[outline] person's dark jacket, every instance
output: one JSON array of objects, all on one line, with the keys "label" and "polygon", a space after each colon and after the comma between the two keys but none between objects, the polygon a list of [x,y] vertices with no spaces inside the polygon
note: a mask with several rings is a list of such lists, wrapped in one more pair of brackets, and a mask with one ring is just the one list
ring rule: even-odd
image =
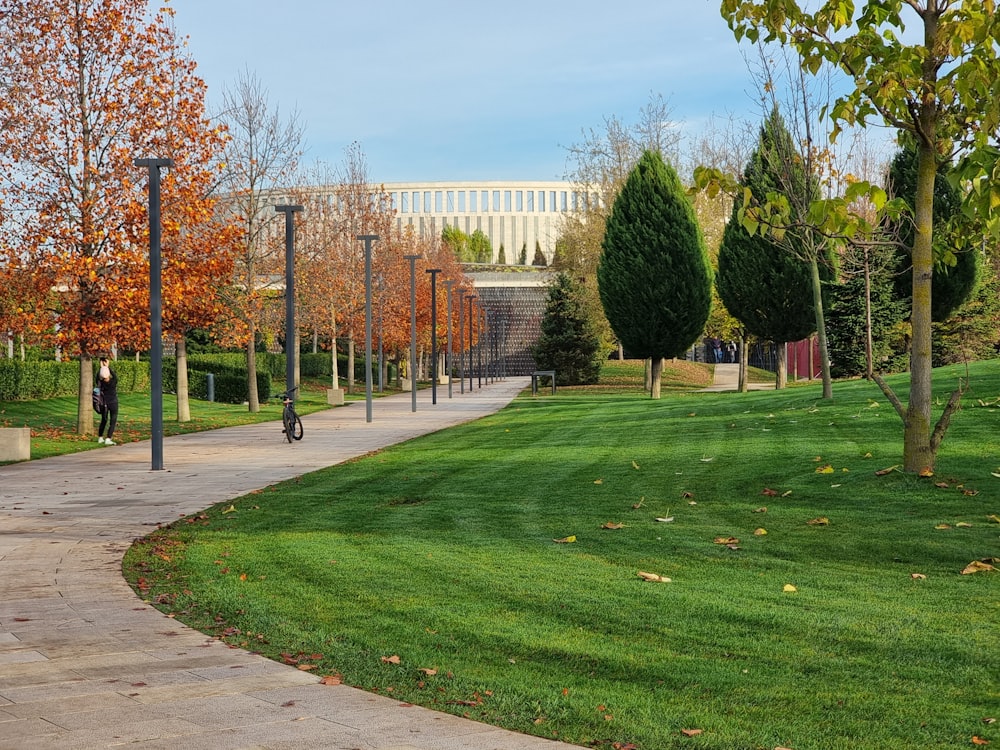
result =
[{"label": "person's dark jacket", "polygon": [[111,376],[109,380],[99,380],[99,386],[103,402],[106,408],[112,408],[117,409],[119,405],[117,387],[117,374],[111,369]]}]

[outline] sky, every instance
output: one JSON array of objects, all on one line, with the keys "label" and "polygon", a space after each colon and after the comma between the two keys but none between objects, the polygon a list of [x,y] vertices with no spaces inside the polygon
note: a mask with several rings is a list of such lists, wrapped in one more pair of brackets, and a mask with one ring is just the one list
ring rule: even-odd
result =
[{"label": "sky", "polygon": [[757,124],[763,116],[743,54],[719,12],[720,0],[507,0],[503,3],[464,0],[170,0],[179,37],[188,37],[188,47],[209,90],[209,108],[219,107],[222,92],[248,73],[259,78],[269,102],[284,117],[296,112],[305,131],[304,164],[342,165],[349,144],[358,142],[373,182],[499,180],[561,180],[567,176],[568,147],[583,142],[585,131],[602,131],[607,117],[632,125],[653,96],[663,96],[673,121],[688,141],[712,122],[731,118]]}]

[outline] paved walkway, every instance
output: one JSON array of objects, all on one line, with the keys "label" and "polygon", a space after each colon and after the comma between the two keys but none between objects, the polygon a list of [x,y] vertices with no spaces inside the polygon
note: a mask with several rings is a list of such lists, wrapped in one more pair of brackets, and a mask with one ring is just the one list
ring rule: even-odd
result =
[{"label": "paved walkway", "polygon": [[[700,390],[707,392],[715,392],[738,391],[739,387],[739,364],[727,363],[715,364],[714,370],[713,385]],[[748,390],[767,390],[774,389],[774,382],[769,383],[748,383]]]},{"label": "paved walkway", "polygon": [[572,747],[405,704],[349,687],[319,685],[318,677],[226,645],[178,623],[138,599],[119,574],[121,558],[132,540],[160,525],[210,505],[401,441],[496,412],[528,385],[528,378],[514,378],[463,394],[439,386],[436,406],[429,390],[419,391],[417,413],[412,412],[410,393],[375,400],[372,423],[366,423],[364,402],[304,417],[305,440],[289,445],[276,422],[179,436],[164,440],[164,471],[152,471],[150,443],[135,443],[0,467],[0,750],[85,750],[129,745],[149,750],[325,749],[360,750],[554,750]]}]

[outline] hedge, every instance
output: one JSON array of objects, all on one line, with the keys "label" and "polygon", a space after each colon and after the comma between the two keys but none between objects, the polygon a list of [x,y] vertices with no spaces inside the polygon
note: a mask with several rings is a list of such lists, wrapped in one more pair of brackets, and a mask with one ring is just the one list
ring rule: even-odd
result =
[{"label": "hedge", "polygon": [[[60,361],[27,361],[0,359],[0,401],[34,400],[65,396],[74,397],[78,395],[80,364],[78,360]],[[118,389],[120,393],[149,391],[149,363],[129,360],[119,360],[112,363],[112,367],[118,376]],[[95,358],[93,362],[95,384],[99,362]]]}]

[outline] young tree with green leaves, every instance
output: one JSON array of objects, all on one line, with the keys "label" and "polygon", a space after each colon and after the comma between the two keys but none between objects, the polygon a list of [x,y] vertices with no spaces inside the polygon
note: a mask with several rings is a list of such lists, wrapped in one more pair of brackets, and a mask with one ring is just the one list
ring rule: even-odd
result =
[{"label": "young tree with green leaves", "polygon": [[711,303],[712,272],[702,236],[690,202],[674,170],[664,162],[658,151],[646,151],[629,175],[608,216],[597,274],[600,296],[608,321],[622,345],[635,356],[652,359],[651,396],[659,399],[662,359],[681,356],[701,335],[709,315]]},{"label": "young tree with green leaves", "polygon": [[[853,85],[828,108],[834,124],[833,140],[843,128],[876,122],[910,134],[917,148],[917,177],[913,209],[915,233],[911,250],[912,288],[910,317],[912,333],[909,397],[906,406],[880,377],[875,378],[904,423],[903,467],[909,472],[932,472],[937,451],[961,396],[961,387],[953,393],[935,426],[931,426],[932,386],[932,295],[934,218],[932,193],[940,161],[960,154],[954,178],[966,185],[962,204],[968,215],[977,216],[988,233],[997,234],[1000,227],[1000,183],[992,178],[1000,164],[1000,154],[994,144],[1000,121],[1000,97],[992,95],[1000,74],[1000,23],[995,0],[878,0],[859,6],[852,0],[827,0],[811,11],[795,0],[722,0],[721,11],[737,38],[791,46],[800,54],[805,72],[816,73],[826,62],[837,67]],[[849,237],[873,230],[869,221],[849,210],[854,199],[865,195],[879,208],[886,207],[884,193],[870,184],[853,184],[843,196],[813,203],[809,220],[825,232]],[[766,206],[762,216],[783,211],[780,203]],[[751,223],[766,232],[767,226],[751,216]]]},{"label": "young tree with green leaves", "polygon": [[586,310],[582,285],[566,273],[559,273],[550,287],[545,311],[540,325],[541,335],[531,351],[538,370],[555,370],[557,383],[564,385],[594,384],[598,382],[601,368],[601,352],[600,339]]}]

